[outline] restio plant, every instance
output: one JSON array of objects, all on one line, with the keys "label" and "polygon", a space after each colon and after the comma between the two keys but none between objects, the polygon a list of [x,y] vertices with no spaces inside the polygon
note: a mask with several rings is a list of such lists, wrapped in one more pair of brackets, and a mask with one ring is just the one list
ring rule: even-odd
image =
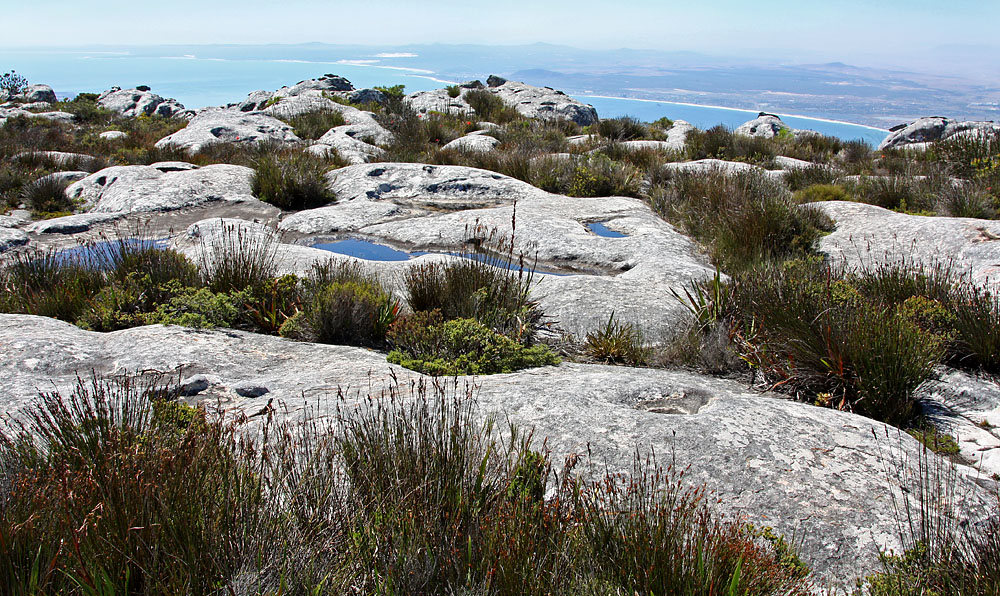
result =
[{"label": "restio plant", "polygon": [[262,201],[267,202],[285,210],[300,210],[323,206],[336,201],[336,195],[328,188],[324,175],[330,166],[324,159],[303,152],[284,157],[269,155],[263,155],[255,161],[251,186],[253,194]]}]

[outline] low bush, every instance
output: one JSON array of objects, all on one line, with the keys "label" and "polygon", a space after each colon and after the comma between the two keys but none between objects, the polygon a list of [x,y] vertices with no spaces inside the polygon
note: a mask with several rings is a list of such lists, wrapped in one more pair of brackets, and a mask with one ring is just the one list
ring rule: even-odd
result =
[{"label": "low bush", "polygon": [[610,141],[620,142],[645,138],[649,133],[647,127],[640,121],[632,117],[625,116],[625,117],[602,119],[597,126],[597,133],[602,137]]},{"label": "low bush", "polygon": [[997,219],[1000,206],[1000,194],[991,194],[991,189],[978,182],[946,183],[937,195],[936,211],[944,216],[984,219]]},{"label": "low bush", "polygon": [[66,194],[65,190],[68,184],[60,179],[44,177],[26,185],[21,192],[21,199],[37,218],[55,215],[67,215],[71,213],[75,206],[72,201]]},{"label": "low bush", "polygon": [[688,159],[695,160],[711,158],[752,163],[766,167],[772,166],[774,157],[778,154],[777,145],[773,140],[759,137],[752,137],[736,134],[722,125],[703,131],[697,130],[688,134],[685,149]]},{"label": "low bush", "polygon": [[934,199],[927,187],[909,176],[872,176],[862,178],[847,188],[856,200],[888,209],[904,212],[931,212],[934,207]]},{"label": "low bush", "polygon": [[336,196],[328,187],[324,175],[328,168],[327,161],[303,152],[294,154],[286,158],[266,155],[256,160],[251,185],[254,196],[284,210],[300,210],[324,206],[336,201]]},{"label": "low bush", "polygon": [[493,330],[523,343],[530,343],[542,323],[543,315],[537,303],[529,297],[534,278],[533,266],[527,264],[523,254],[514,261],[512,241],[498,238],[494,234],[494,239],[484,243],[479,253],[469,253],[465,257],[442,263],[418,265],[409,268],[403,278],[407,303],[413,311],[426,311],[439,310],[446,319],[473,318]]},{"label": "low bush", "polygon": [[793,196],[794,201],[799,204],[828,201],[849,201],[853,198],[844,187],[836,184],[814,184],[796,191]]},{"label": "low bush", "polygon": [[333,110],[322,110],[299,115],[288,119],[288,124],[293,127],[293,132],[299,137],[303,139],[314,140],[320,138],[332,128],[346,124],[344,117],[340,112]]},{"label": "low bush", "polygon": [[280,246],[277,234],[270,230],[262,230],[221,220],[217,231],[211,231],[207,239],[203,238],[202,257],[199,266],[200,273],[210,289],[215,293],[237,292],[249,288],[255,293],[268,287],[272,279],[277,276]]},{"label": "low bush", "polygon": [[314,293],[304,307],[296,323],[309,339],[320,343],[379,346],[384,342],[387,330],[399,313],[399,303],[375,282],[344,281],[329,283]]},{"label": "low bush", "polygon": [[613,312],[604,326],[593,332],[587,334],[584,349],[585,353],[591,357],[610,364],[623,364],[629,366],[638,366],[646,363],[648,350],[644,345],[644,339],[641,330],[633,324],[617,322]]},{"label": "low bush", "polygon": [[526,346],[485,326],[474,319],[461,318],[444,321],[437,310],[429,314],[420,313],[406,317],[391,327],[387,339],[394,349],[388,354],[388,361],[422,373],[434,376],[481,375],[507,373],[526,368],[558,364],[559,358],[544,345]]},{"label": "low bush", "polygon": [[237,327],[242,322],[245,305],[249,298],[249,291],[230,293],[214,292],[207,288],[178,288],[173,296],[157,306],[155,310],[143,317],[145,324],[177,325],[198,328],[225,327]]},{"label": "low bush", "polygon": [[628,163],[613,160],[599,153],[565,159],[551,158],[538,162],[533,169],[531,183],[548,192],[580,197],[629,196],[636,197],[640,196],[643,177],[639,169]]},{"label": "low bush", "polygon": [[785,182],[792,191],[798,191],[816,185],[832,185],[841,174],[838,170],[826,165],[813,165],[807,167],[797,168],[793,168],[787,171],[785,175]]},{"label": "low bush", "polygon": [[6,312],[28,314],[51,317],[70,322],[75,321],[85,310],[89,301],[104,285],[104,276],[79,257],[67,256],[51,250],[15,253],[0,271],[3,293],[0,297],[0,306]]},{"label": "low bush", "polygon": [[796,206],[784,186],[761,173],[751,171],[730,175],[721,171],[700,174],[688,173],[675,174],[665,187],[660,187],[649,197],[653,208],[667,220],[682,228],[706,246],[715,264],[729,273],[749,268],[761,262],[777,261],[812,252],[814,243],[823,231],[832,229],[832,222],[816,209]]},{"label": "low bush", "polygon": [[486,121],[501,124],[521,119],[521,115],[512,107],[507,104],[497,95],[485,89],[474,89],[467,92],[464,96],[464,100],[472,107],[480,121]]}]

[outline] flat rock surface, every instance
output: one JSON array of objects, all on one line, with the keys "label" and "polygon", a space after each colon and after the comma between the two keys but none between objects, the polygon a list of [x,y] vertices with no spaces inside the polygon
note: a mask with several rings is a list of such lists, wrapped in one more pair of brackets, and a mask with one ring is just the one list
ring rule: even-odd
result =
[{"label": "flat rock surface", "polygon": [[234,110],[208,109],[201,112],[190,121],[186,127],[157,141],[155,147],[160,148],[171,146],[180,148],[194,154],[209,145],[224,142],[240,144],[270,142],[279,144],[301,142],[289,125],[271,116],[257,113],[244,113]]},{"label": "flat rock surface", "polygon": [[836,261],[852,267],[866,266],[875,263],[918,262],[927,265],[938,263],[951,263],[957,273],[971,273],[972,280],[977,283],[1000,281],[1000,221],[965,218],[931,217],[903,214],[863,203],[831,201],[811,203],[835,221],[836,229],[821,239],[818,248]]},{"label": "flat rock surface", "polygon": [[[801,540],[801,555],[820,579],[847,587],[856,576],[876,568],[878,547],[895,547],[896,526],[890,497],[901,482],[912,488],[911,468],[918,455],[916,443],[905,434],[899,437],[866,418],[749,392],[739,383],[682,372],[575,364],[567,364],[478,379],[475,393],[481,412],[499,412],[523,428],[534,428],[537,442],[545,438],[556,462],[570,454],[593,455],[594,473],[630,471],[633,453],[654,449],[662,465],[674,464],[692,485],[705,483],[721,510]],[[279,415],[295,416],[307,406],[322,414],[334,411],[338,389],[346,392],[346,407],[391,385],[391,373],[404,388],[419,375],[387,364],[382,354],[364,349],[303,343],[230,330],[202,331],[177,327],[150,326],[103,334],[85,331],[60,321],[24,315],[0,315],[0,372],[5,380],[5,409],[10,413],[30,402],[37,390],[69,389],[80,375],[123,373],[127,371],[160,371],[187,378],[187,399],[254,413],[273,397]],[[987,492],[960,478],[956,485],[964,511],[971,512],[990,500]],[[586,463],[576,469],[587,474]],[[457,380],[460,392],[466,380]]]},{"label": "flat rock surface", "polygon": [[252,196],[251,187],[252,170],[246,167],[222,164],[181,171],[164,171],[152,166],[116,166],[103,169],[67,187],[67,196],[82,202],[86,208],[95,213],[122,212],[149,212],[166,211],[203,204],[215,201],[239,202],[258,201]]},{"label": "flat rock surface", "polygon": [[29,237],[24,231],[11,227],[0,227],[0,253],[2,253],[19,246],[23,246],[29,242]]},{"label": "flat rock surface", "polygon": [[935,427],[954,437],[960,449],[959,455],[985,477],[1000,478],[1000,386],[996,378],[984,375],[978,376],[962,371],[941,367],[937,379],[927,382],[918,389],[916,397],[923,402],[928,417]]},{"label": "flat rock surface", "polygon": [[37,221],[29,225],[25,230],[33,234],[74,234],[88,231],[95,225],[117,220],[123,215],[115,211],[110,213],[84,213]]}]

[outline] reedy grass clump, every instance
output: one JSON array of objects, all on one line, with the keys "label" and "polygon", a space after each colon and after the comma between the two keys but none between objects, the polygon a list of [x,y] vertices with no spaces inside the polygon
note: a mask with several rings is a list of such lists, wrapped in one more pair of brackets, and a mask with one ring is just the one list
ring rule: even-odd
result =
[{"label": "reedy grass clump", "polygon": [[269,229],[259,229],[220,220],[219,228],[211,233],[208,239],[203,239],[200,267],[200,272],[208,287],[214,292],[226,292],[265,287],[278,273],[278,261],[281,257],[279,239],[277,233]]},{"label": "reedy grass clump", "polygon": [[782,564],[782,554],[739,523],[722,520],[711,512],[704,492],[682,486],[681,476],[637,457],[633,475],[575,478],[571,461],[557,477],[547,452],[532,450],[532,435],[478,412],[469,387],[418,384],[407,393],[395,384],[383,396],[355,399],[339,393],[337,415],[331,419],[307,415],[300,421],[220,416],[178,404],[175,390],[159,380],[127,377],[81,381],[72,394],[46,393],[0,432],[0,561],[0,588],[6,593],[92,594],[261,593],[317,594],[378,593],[602,594],[624,592],[691,594],[742,593],[787,595],[809,593],[800,573]]},{"label": "reedy grass clump", "polygon": [[600,136],[609,141],[616,142],[634,140],[645,138],[649,135],[649,130],[644,124],[635,118],[626,116],[625,117],[602,119],[597,125],[597,132]]},{"label": "reedy grass clump", "polygon": [[604,326],[592,332],[587,334],[584,346],[584,351],[588,356],[609,364],[621,364],[629,366],[639,366],[645,364],[649,354],[649,350],[644,344],[644,339],[641,329],[634,324],[617,322],[613,312]]},{"label": "reedy grass clump", "polygon": [[274,205],[284,210],[300,210],[323,206],[336,201],[336,196],[328,187],[324,175],[330,166],[325,159],[302,152],[283,157],[268,154],[262,156],[255,161],[251,186],[253,194],[259,199]]},{"label": "reedy grass clump", "polygon": [[522,119],[520,113],[513,107],[508,105],[497,95],[485,89],[472,89],[465,93],[463,98],[474,110],[479,120],[502,124]]},{"label": "reedy grass clump", "polygon": [[342,114],[335,110],[322,110],[298,115],[288,119],[287,122],[293,129],[293,131],[298,138],[313,140],[318,139],[331,129],[335,127],[344,125],[346,122]]},{"label": "reedy grass clump", "polygon": [[70,198],[65,193],[68,183],[55,178],[43,177],[24,186],[21,192],[21,201],[31,210],[35,216],[42,217],[54,215],[65,215],[71,213],[75,206]]},{"label": "reedy grass clump", "polygon": [[700,174],[690,173],[675,173],[665,185],[655,188],[650,193],[651,206],[667,220],[681,227],[705,246],[716,266],[728,272],[744,270],[762,262],[777,261],[810,253],[821,232],[832,228],[829,220],[814,208],[796,206],[784,185],[754,171],[733,174],[717,171]]}]

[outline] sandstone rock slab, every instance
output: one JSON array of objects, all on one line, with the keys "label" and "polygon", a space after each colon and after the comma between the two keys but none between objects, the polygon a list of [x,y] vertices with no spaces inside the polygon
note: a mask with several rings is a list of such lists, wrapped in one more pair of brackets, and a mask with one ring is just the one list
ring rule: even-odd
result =
[{"label": "sandstone rock slab", "polygon": [[279,144],[301,142],[289,125],[268,115],[256,113],[244,113],[232,110],[212,109],[203,111],[193,118],[185,128],[163,138],[154,145],[158,148],[176,147],[191,153],[195,153],[210,145],[222,142],[240,144],[272,143]]}]

